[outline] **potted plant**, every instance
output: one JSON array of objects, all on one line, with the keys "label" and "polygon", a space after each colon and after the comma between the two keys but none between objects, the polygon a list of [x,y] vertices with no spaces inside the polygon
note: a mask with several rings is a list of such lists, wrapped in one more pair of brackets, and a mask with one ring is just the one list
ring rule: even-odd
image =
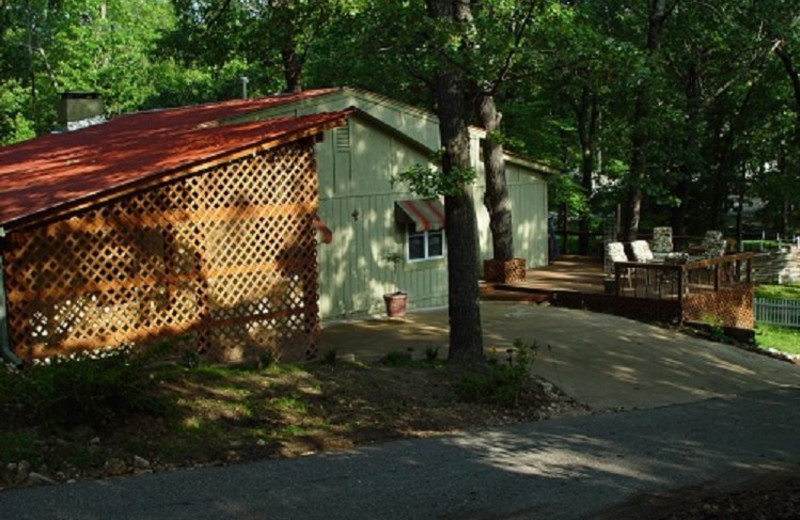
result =
[{"label": "potted plant", "polygon": [[[397,289],[394,292],[384,294],[383,297],[385,302],[387,315],[390,317],[400,317],[405,316],[408,297],[407,293]],[[395,287],[397,288],[397,266],[403,259],[402,255],[395,253],[390,253],[384,257],[384,260],[392,263],[395,282]]]}]

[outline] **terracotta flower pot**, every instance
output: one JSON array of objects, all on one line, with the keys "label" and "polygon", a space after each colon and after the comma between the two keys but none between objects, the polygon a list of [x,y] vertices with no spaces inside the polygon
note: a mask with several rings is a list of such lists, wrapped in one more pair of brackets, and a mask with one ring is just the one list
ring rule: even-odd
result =
[{"label": "terracotta flower pot", "polygon": [[405,316],[408,297],[407,293],[399,292],[385,294],[383,296],[386,306],[386,312],[389,317],[400,317]]}]

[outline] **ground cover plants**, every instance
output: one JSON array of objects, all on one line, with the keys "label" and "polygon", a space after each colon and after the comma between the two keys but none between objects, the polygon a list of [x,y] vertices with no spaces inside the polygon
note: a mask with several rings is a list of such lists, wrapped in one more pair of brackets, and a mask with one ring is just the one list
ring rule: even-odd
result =
[{"label": "ground cover plants", "polygon": [[98,359],[79,358],[28,368],[21,373],[5,370],[0,374],[0,412],[5,416],[0,426],[0,488],[158,470],[174,467],[225,464],[260,458],[296,456],[321,451],[351,448],[362,444],[400,438],[428,436],[469,428],[537,420],[564,413],[585,413],[585,408],[529,377],[524,345],[511,364],[505,352],[497,362],[477,371],[481,374],[506,373],[505,379],[495,377],[491,383],[494,393],[503,399],[472,399],[459,389],[477,372],[439,360],[434,351],[392,353],[383,359],[368,363],[343,361],[335,353],[321,356],[318,362],[299,364],[258,363],[235,367],[210,364],[183,346],[162,346],[146,353],[123,353]]}]

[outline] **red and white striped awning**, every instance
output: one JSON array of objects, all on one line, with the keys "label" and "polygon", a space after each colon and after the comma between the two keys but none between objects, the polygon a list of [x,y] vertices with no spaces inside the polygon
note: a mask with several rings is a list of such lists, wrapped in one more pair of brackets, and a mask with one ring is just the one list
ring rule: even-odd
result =
[{"label": "red and white striped awning", "polygon": [[417,232],[429,230],[436,230],[444,228],[445,222],[445,214],[443,205],[438,199],[428,199],[426,200],[414,200],[396,201],[395,214],[398,221],[406,223],[414,224]]}]

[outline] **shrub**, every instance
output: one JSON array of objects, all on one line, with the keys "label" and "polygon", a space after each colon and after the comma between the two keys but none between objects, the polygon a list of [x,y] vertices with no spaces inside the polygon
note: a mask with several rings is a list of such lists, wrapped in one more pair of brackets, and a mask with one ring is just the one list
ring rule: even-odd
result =
[{"label": "shrub", "polygon": [[431,363],[433,363],[437,361],[439,353],[439,347],[426,347],[425,352],[426,360]]},{"label": "shrub", "polygon": [[405,352],[397,350],[392,350],[385,355],[381,360],[383,364],[394,367],[409,366],[413,365],[413,357],[410,351]]},{"label": "shrub", "polygon": [[461,399],[468,402],[486,402],[508,407],[515,407],[519,405],[520,398],[530,383],[531,369],[539,346],[535,341],[529,345],[524,344],[521,340],[516,339],[508,360],[506,364],[492,363],[483,371],[464,376],[455,384],[455,390]]},{"label": "shrub", "polygon": [[322,363],[328,365],[333,365],[337,363],[338,357],[338,349],[334,348],[326,350],[322,357]]},{"label": "shrub", "polygon": [[133,353],[126,351],[116,351],[103,356],[81,355],[51,358],[46,362],[37,364],[15,373],[4,371],[0,376],[0,404],[14,408],[39,423],[50,426],[72,427],[79,425],[99,427],[133,413],[146,413],[159,415],[166,412],[166,402],[154,391],[148,363],[153,359],[152,352]]}]

